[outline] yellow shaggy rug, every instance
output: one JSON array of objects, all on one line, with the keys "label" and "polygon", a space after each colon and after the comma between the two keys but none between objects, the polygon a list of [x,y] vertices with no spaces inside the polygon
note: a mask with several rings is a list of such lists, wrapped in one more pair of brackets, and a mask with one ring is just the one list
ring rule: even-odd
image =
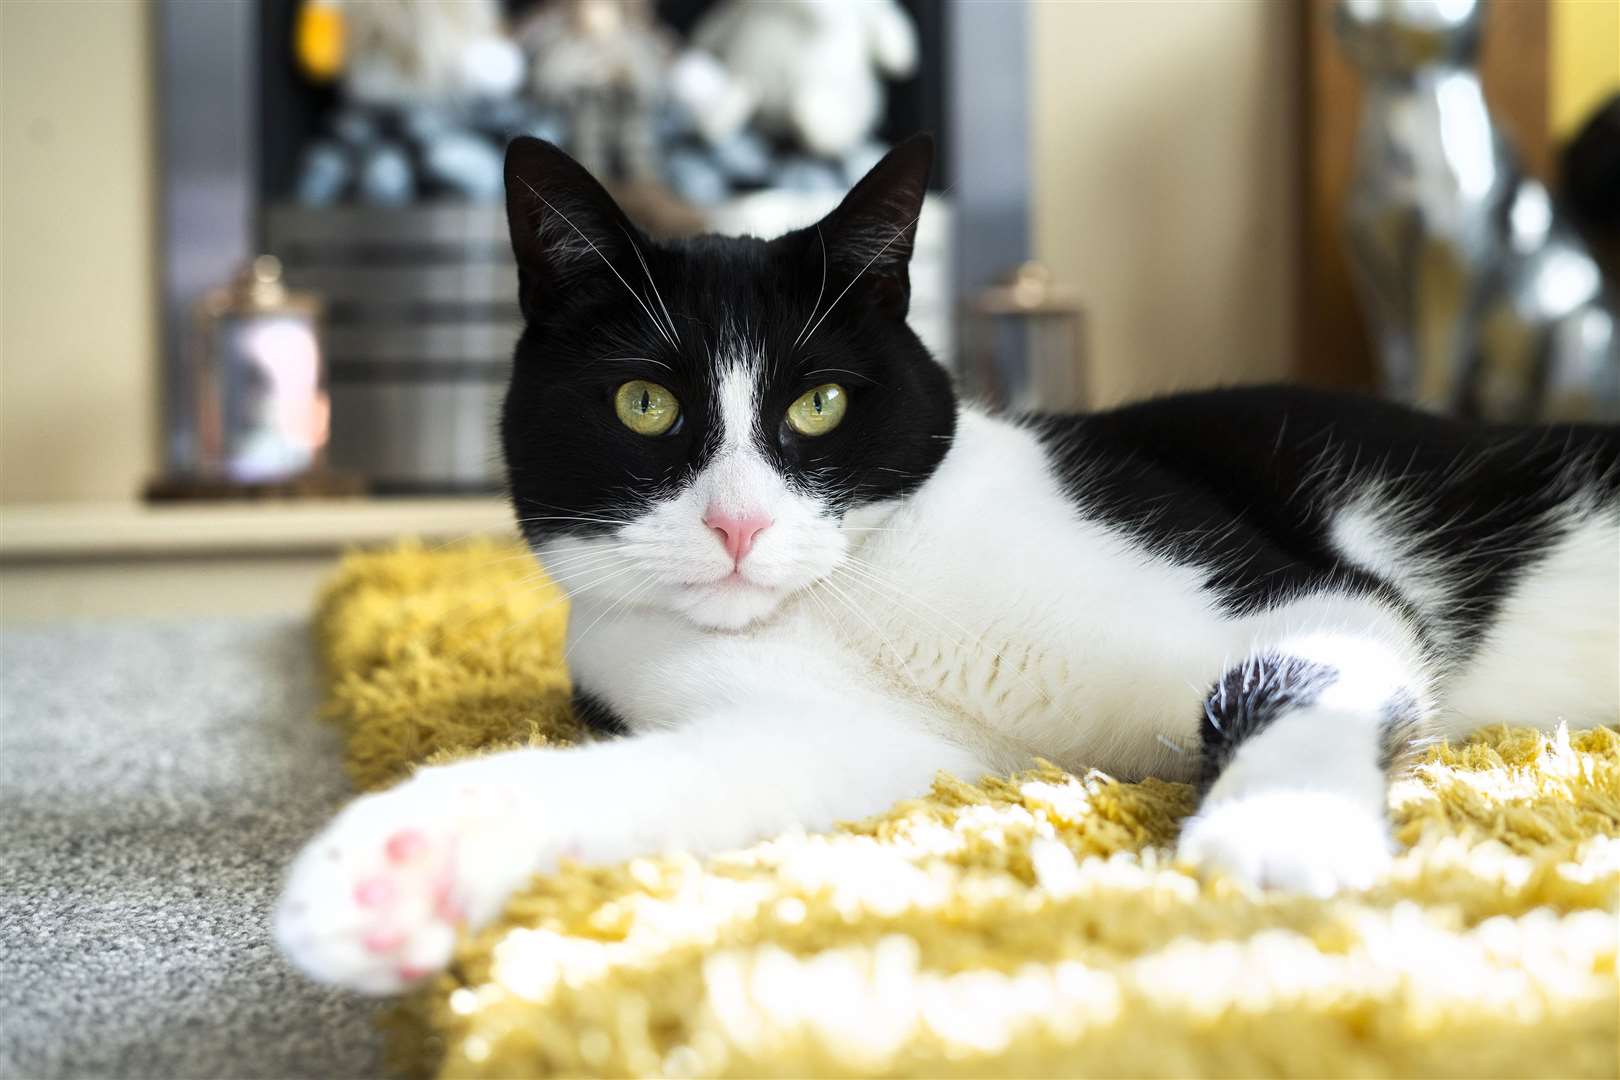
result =
[{"label": "yellow shaggy rug", "polygon": [[[1620,732],[1608,728],[1546,737],[1529,730],[1493,729],[1430,753],[1391,796],[1403,853],[1391,878],[1369,893],[1326,901],[1249,893],[1227,881],[1199,882],[1167,854],[1192,799],[1185,785],[1040,770],[971,786],[942,776],[930,794],[829,835],[787,836],[708,860],[668,855],[604,869],[573,867],[530,884],[496,925],[462,941],[454,966],[387,1016],[395,1065],[407,1073],[507,1078],[554,1074],[706,1076],[1620,1076],[1616,957],[1620,902]],[[386,785],[420,762],[517,743],[563,743],[577,738],[560,661],[565,602],[518,548],[470,543],[433,552],[416,546],[350,558],[322,600],[317,627],[330,678],[329,715],[347,731],[348,765],[360,786]]]}]

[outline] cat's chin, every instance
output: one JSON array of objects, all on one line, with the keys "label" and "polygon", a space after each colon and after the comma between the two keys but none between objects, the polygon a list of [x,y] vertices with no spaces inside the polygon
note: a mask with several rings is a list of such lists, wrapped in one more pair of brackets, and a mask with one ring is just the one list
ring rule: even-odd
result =
[{"label": "cat's chin", "polygon": [[759,585],[732,577],[713,584],[683,587],[673,598],[673,605],[679,613],[692,622],[707,629],[734,631],[743,629],[775,611],[787,593],[785,589]]}]

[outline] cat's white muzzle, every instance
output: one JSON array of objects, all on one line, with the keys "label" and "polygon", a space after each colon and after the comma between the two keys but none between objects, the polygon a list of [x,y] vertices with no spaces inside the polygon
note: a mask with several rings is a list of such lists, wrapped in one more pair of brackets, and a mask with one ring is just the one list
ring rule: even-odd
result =
[{"label": "cat's white muzzle", "polygon": [[739,630],[772,614],[790,590],[756,584],[739,571],[713,583],[682,586],[672,591],[667,598],[668,604],[684,617],[706,629]]}]

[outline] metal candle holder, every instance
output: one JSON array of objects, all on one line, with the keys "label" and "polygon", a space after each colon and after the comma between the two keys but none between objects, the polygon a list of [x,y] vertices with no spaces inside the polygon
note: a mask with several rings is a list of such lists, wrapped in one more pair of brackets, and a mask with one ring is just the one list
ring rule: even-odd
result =
[{"label": "metal candle holder", "polygon": [[289,291],[281,281],[281,262],[273,256],[256,257],[231,283],[208,292],[195,307],[193,356],[198,453],[196,479],[245,486],[283,483],[320,469],[329,437],[329,403],[319,330],[323,304],[313,294]]},{"label": "metal candle holder", "polygon": [[1037,262],[1025,262],[968,301],[964,320],[962,348],[964,390],[971,396],[995,409],[1016,412],[1081,412],[1088,404],[1083,312],[1075,295],[1055,284],[1048,268]]}]

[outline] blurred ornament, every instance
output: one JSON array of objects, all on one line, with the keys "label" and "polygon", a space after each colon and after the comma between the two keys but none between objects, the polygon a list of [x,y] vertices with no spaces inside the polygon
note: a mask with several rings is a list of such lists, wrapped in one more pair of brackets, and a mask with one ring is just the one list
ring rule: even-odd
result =
[{"label": "blurred ornament", "polygon": [[778,162],[772,170],[771,181],[774,186],[798,193],[812,193],[841,191],[845,186],[843,178],[837,167],[827,162],[802,155],[793,155]]},{"label": "blurred ornament", "polygon": [[537,108],[528,113],[518,134],[525,134],[560,145],[570,142],[570,131],[566,118],[558,110],[546,108]]},{"label": "blurred ornament", "polygon": [[660,144],[667,145],[689,141],[697,134],[694,119],[685,106],[672,97],[662,103],[654,112],[653,124],[655,135]]},{"label": "blurred ornament", "polygon": [[[306,74],[339,79],[343,102],[329,122],[330,134],[306,148],[295,183],[296,199],[306,205],[326,205],[347,195],[369,204],[391,206],[407,204],[425,189],[489,200],[499,196],[499,143],[522,131],[530,106],[515,96],[524,78],[524,60],[520,49],[508,38],[500,0],[307,0],[299,10],[295,46]],[[320,52],[322,27],[336,26],[343,48]]]},{"label": "blurred ornament", "polygon": [[518,29],[518,38],[531,57],[531,90],[540,101],[558,108],[568,117],[571,138],[567,149],[598,179],[657,182],[659,173],[654,117],[662,97],[672,49],[672,36],[656,22],[650,0],[549,0]]},{"label": "blurred ornament", "polygon": [[772,167],[771,149],[763,137],[752,131],[740,131],[713,146],[712,150],[715,163],[732,183],[747,186],[761,186],[769,179]]},{"label": "blurred ornament", "polygon": [[421,158],[423,178],[468,198],[494,201],[503,190],[503,155],[488,139],[464,132],[449,131],[428,139],[422,146]]},{"label": "blurred ornament", "polygon": [[671,96],[680,106],[678,115],[685,121],[684,129],[674,134],[686,134],[686,130],[695,130],[712,144],[718,144],[743,131],[756,105],[754,96],[740,80],[734,77],[718,58],[707,52],[691,49],[681,54],[670,69],[669,86]]},{"label": "blurred ornament", "polygon": [[410,161],[406,153],[395,144],[380,143],[361,151],[358,175],[358,194],[362,201],[378,205],[398,206],[410,202],[415,193],[415,182]]},{"label": "blurred ornament", "polygon": [[1047,267],[1034,261],[1022,264],[969,301],[963,322],[962,365],[963,390],[970,396],[998,410],[1014,412],[1077,413],[1088,406],[1087,367],[1082,310],[1074,295],[1055,284]]},{"label": "blurred ornament", "polygon": [[706,138],[717,144],[749,124],[766,135],[786,138],[816,156],[837,159],[872,136],[883,113],[887,93],[882,80],[908,77],[916,68],[918,46],[915,25],[897,0],[723,0],[711,7],[693,28],[692,45],[719,60],[722,71],[682,71],[671,88],[687,102]]},{"label": "blurred ornament", "polygon": [[345,98],[352,103],[392,107],[484,97],[512,96],[523,80],[522,52],[506,37],[500,0],[305,0],[297,16],[294,45],[301,66],[312,79],[324,82],[340,78]]},{"label": "blurred ornament", "polygon": [[447,108],[439,104],[412,103],[401,110],[398,122],[398,131],[408,139],[416,143],[423,143],[451,129],[454,125]]},{"label": "blurred ornament", "polygon": [[308,206],[324,206],[334,204],[342,198],[352,178],[353,170],[349,154],[340,146],[328,140],[321,140],[307,146],[301,159],[295,185],[295,196],[298,202]]},{"label": "blurred ornament", "polygon": [[361,109],[353,106],[340,108],[333,117],[330,126],[333,135],[346,144],[356,147],[362,147],[374,141],[378,136],[378,126],[374,117]]},{"label": "blurred ornament", "polygon": [[345,25],[340,0],[307,0],[297,12],[294,31],[294,51],[300,67],[310,80],[319,83],[329,82],[338,76],[343,67],[345,55]]},{"label": "blurred ornament", "polygon": [[724,174],[710,155],[689,148],[672,150],[665,156],[664,175],[673,191],[683,199],[700,206],[712,206],[721,202],[730,194],[730,187]]},{"label": "blurred ornament", "polygon": [[855,184],[882,159],[890,148],[876,139],[865,141],[846,152],[841,159],[844,180],[847,185]]},{"label": "blurred ornament", "polygon": [[1505,420],[1620,417],[1620,336],[1600,272],[1578,237],[1563,222],[1543,186],[1525,174],[1509,143],[1492,122],[1475,67],[1482,25],[1480,0],[1458,0],[1426,5],[1393,0],[1339,0],[1334,25],[1343,50],[1364,76],[1363,115],[1347,215],[1352,261],[1380,350],[1384,390],[1400,400],[1468,415]]},{"label": "blurred ornament", "polygon": [[532,112],[532,104],[520,97],[478,99],[468,104],[463,120],[469,127],[479,132],[505,141],[523,132]]},{"label": "blurred ornament", "polygon": [[280,483],[320,467],[329,437],[329,404],[319,336],[320,302],[314,295],[288,291],[281,282],[281,262],[270,255],[255,259],[232,283],[209,292],[196,307],[192,358],[199,451],[196,471],[199,478],[238,484]]},{"label": "blurred ornament", "polygon": [[504,97],[516,92],[524,81],[525,65],[521,50],[503,36],[490,35],[476,38],[466,43],[459,58],[461,86],[470,94],[481,97]]}]

